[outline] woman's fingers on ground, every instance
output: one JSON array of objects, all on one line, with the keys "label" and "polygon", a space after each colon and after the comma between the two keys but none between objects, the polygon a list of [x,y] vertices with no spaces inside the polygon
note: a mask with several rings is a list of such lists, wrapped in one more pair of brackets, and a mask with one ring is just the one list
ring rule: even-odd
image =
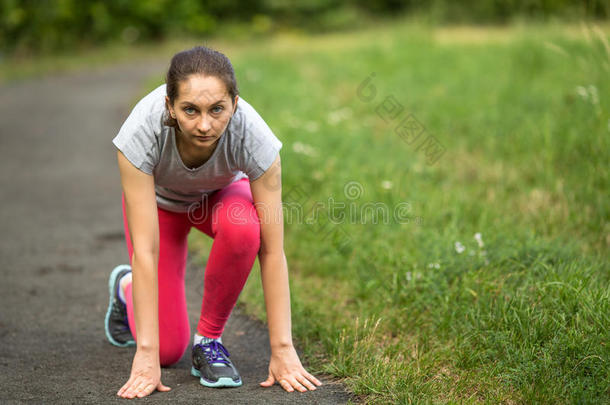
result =
[{"label": "woman's fingers on ground", "polygon": [[149,386],[152,386],[153,391],[154,389],[154,383],[153,385],[149,378],[142,378],[135,384],[134,385],[134,389],[133,391],[135,395],[133,396],[138,396],[142,393],[146,392],[149,388]]},{"label": "woman's fingers on ground", "polygon": [[131,377],[119,390],[117,393],[118,396],[122,396],[132,384],[133,380]]},{"label": "woman's fingers on ground", "polygon": [[290,387],[291,388],[296,389],[299,391],[303,392],[308,390],[300,384],[294,376],[291,376],[284,379],[285,382],[287,380]]},{"label": "woman's fingers on ground", "polygon": [[291,383],[295,389],[299,390],[297,391],[303,392],[307,391],[307,388],[300,383],[299,376],[295,376],[297,377],[294,377],[292,382]]},{"label": "woman's fingers on ground", "polygon": [[296,378],[302,385],[306,387],[310,390],[314,390],[316,389],[314,385],[304,376],[302,375],[297,375]]},{"label": "woman's fingers on ground", "polygon": [[146,386],[140,389],[137,395],[140,398],[151,394],[155,389],[155,385],[151,383]]},{"label": "woman's fingers on ground", "polygon": [[294,390],[289,382],[285,379],[279,379],[278,382],[282,387],[284,389],[289,392],[295,391]]},{"label": "woman's fingers on ground", "polygon": [[138,393],[145,390],[147,390],[151,385],[154,389],[154,385],[153,384],[148,382],[142,381],[136,386],[135,391],[137,393]]},{"label": "woman's fingers on ground", "polygon": [[304,371],[304,375],[311,381],[315,383],[316,385],[320,386],[323,384],[318,379],[306,371]]},{"label": "woman's fingers on ground", "polygon": [[144,381],[142,377],[136,377],[138,378],[134,379],[127,389],[123,396],[124,397],[133,398],[137,395],[138,391],[138,390]]},{"label": "woman's fingers on ground", "polygon": [[172,387],[164,386],[161,382],[156,386],[149,380],[142,377],[138,377],[134,379],[131,379],[120,388],[116,395],[126,398],[135,398],[136,396],[140,398],[151,394],[156,389],[160,391],[170,391]]}]

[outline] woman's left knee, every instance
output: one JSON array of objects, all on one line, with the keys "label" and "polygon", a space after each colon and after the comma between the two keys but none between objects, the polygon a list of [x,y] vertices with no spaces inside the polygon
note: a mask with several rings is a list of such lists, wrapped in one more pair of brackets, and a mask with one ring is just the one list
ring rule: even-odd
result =
[{"label": "woman's left knee", "polygon": [[260,222],[255,207],[251,202],[240,199],[236,199],[231,201],[225,202],[223,206],[217,214],[217,234],[221,234],[224,240],[228,242],[234,251],[246,253],[258,252],[260,245]]}]

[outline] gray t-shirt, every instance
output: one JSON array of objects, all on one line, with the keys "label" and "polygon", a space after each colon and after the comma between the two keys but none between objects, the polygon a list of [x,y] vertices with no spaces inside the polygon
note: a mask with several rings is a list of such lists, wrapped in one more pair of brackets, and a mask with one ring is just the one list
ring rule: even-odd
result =
[{"label": "gray t-shirt", "polygon": [[201,202],[205,196],[234,182],[247,177],[253,182],[271,166],[283,145],[253,107],[240,97],[238,101],[236,110],[210,158],[202,165],[193,169],[186,167],[181,159],[176,146],[175,128],[163,125],[166,115],[165,102],[166,86],[164,83],[141,99],[135,106],[112,142],[137,169],[154,176],[157,205],[164,209],[175,212],[187,212],[193,203]]}]

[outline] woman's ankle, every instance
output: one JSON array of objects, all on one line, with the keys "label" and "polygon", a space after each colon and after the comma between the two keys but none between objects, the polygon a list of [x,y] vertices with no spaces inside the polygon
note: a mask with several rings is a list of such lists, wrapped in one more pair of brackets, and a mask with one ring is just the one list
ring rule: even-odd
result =
[{"label": "woman's ankle", "polygon": [[127,287],[132,281],[132,273],[130,272],[126,274],[119,280],[119,298],[125,303],[126,303],[125,292]]}]

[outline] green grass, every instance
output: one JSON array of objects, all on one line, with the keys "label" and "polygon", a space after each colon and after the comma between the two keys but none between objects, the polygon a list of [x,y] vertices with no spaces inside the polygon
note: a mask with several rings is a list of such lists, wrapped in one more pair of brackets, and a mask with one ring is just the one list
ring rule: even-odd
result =
[{"label": "green grass", "polygon": [[[334,374],[368,403],[608,403],[610,382],[610,296],[608,174],[610,127],[610,68],[609,27],[527,26],[480,29],[464,27],[437,29],[406,23],[381,25],[365,31],[313,37],[287,36],[225,48],[236,69],[241,95],[257,109],[284,144],[282,155],[284,201],[302,201],[306,210],[318,201],[328,208],[329,198],[348,204],[342,212],[356,217],[333,225],[324,214],[313,225],[285,217],[285,248],[290,271],[293,333],[310,371]],[[428,166],[424,152],[405,142],[393,131],[400,120],[411,113],[447,150],[435,164]],[[254,270],[239,300],[247,312],[265,320],[260,274]],[[380,203],[391,211],[404,202],[409,223],[373,223],[361,212],[366,203]],[[386,123],[375,111],[388,95],[405,107],[399,118]],[[357,94],[358,85],[374,71],[377,97],[367,103]],[[192,234],[200,255],[206,256],[212,241],[204,235]],[[305,195],[304,201],[295,198],[295,190]],[[480,232],[483,246],[473,237]],[[459,254],[456,241],[465,248]]]},{"label": "green grass", "polygon": [[[298,186],[308,197],[306,209],[318,201],[328,206],[328,197],[361,207],[368,202],[381,202],[391,210],[401,202],[410,202],[410,224],[345,221],[330,227],[335,232],[325,239],[320,224],[286,223],[285,247],[290,269],[294,336],[306,353],[310,368],[343,378],[351,390],[373,403],[481,402],[494,403],[601,403],[608,400],[610,381],[610,298],[608,203],[610,52],[604,45],[608,30],[600,37],[591,29],[544,27],[479,30],[449,29],[436,31],[409,25],[391,25],[361,33],[269,42],[255,51],[233,55],[243,96],[254,105],[284,143],[282,155],[285,201]],[[399,120],[411,112],[447,150],[435,165],[427,165],[424,153],[407,144],[393,131]],[[240,299],[250,314],[265,318],[259,274],[254,271]],[[405,107],[399,119],[387,123],[374,111],[386,96],[392,96]],[[356,94],[359,84],[374,71],[377,98],[365,103]],[[362,196],[350,200],[343,187],[350,181],[359,183]],[[297,141],[315,149],[313,156],[298,152]],[[457,240],[466,248],[460,255],[454,247]],[[472,236],[482,233],[483,248]],[[349,249],[337,249],[349,237]],[[589,93],[591,86],[597,90],[597,101]]]}]

